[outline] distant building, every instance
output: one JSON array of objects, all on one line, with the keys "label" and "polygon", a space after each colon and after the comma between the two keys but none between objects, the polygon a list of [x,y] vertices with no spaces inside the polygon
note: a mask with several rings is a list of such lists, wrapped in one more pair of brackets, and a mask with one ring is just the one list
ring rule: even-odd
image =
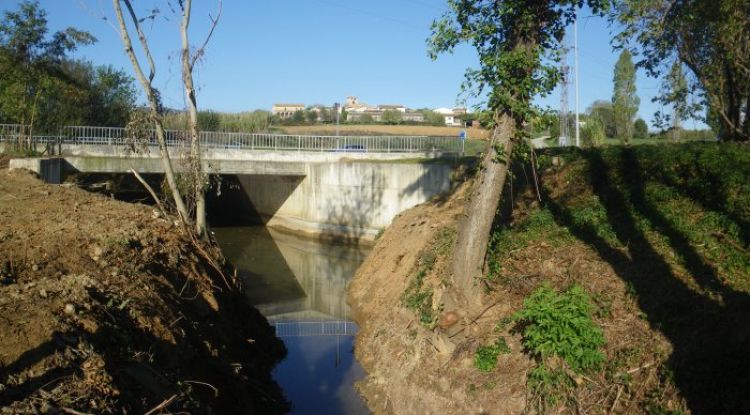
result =
[{"label": "distant building", "polygon": [[393,110],[405,113],[407,110],[406,106],[402,105],[378,105],[378,110],[382,111]]},{"label": "distant building", "polygon": [[448,108],[443,107],[432,110],[436,113],[443,115],[445,119],[445,124],[448,126],[462,126],[461,116],[466,114],[467,112],[465,108],[454,108],[452,109]]},{"label": "distant building", "polygon": [[299,111],[303,111],[305,108],[304,104],[286,104],[283,103],[279,104],[274,104],[272,108],[272,115],[275,115],[281,118],[287,118],[291,117],[294,113]]}]

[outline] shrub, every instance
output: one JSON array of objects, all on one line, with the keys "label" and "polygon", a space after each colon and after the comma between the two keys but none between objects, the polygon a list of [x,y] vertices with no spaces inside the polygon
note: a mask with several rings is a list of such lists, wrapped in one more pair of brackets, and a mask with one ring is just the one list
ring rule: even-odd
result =
[{"label": "shrub", "polygon": [[592,318],[592,312],[594,308],[588,295],[582,287],[575,285],[560,294],[546,284],[533,292],[524,302],[523,308],[514,315],[514,319],[523,329],[523,343],[526,349],[539,358],[544,359],[554,356],[562,358],[572,370],[579,372],[600,367],[604,357],[598,348],[605,343],[601,329],[596,326]]}]

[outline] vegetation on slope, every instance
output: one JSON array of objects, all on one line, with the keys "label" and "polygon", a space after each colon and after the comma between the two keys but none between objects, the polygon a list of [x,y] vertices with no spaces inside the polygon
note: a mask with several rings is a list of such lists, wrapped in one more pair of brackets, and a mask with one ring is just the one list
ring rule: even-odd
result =
[{"label": "vegetation on slope", "polygon": [[[431,405],[423,400],[393,406],[402,411],[430,411],[440,405],[448,414],[491,409],[499,413],[552,413],[563,412],[632,414],[729,414],[750,412],[747,348],[750,343],[750,240],[748,236],[750,185],[750,156],[745,145],[694,143],[681,145],[539,150],[538,154],[539,196],[534,189],[530,166],[517,164],[506,191],[505,206],[493,232],[485,274],[480,281],[486,292],[485,307],[479,313],[466,315],[439,301],[450,288],[447,245],[455,245],[452,225],[465,197],[462,192],[400,217],[385,233],[369,264],[353,282],[353,302],[362,313],[363,331],[358,344],[358,355],[372,377],[365,395],[374,400],[384,390],[391,401],[408,397],[397,385],[410,385],[421,394],[429,393]],[[407,256],[397,247],[402,239],[417,250]],[[370,283],[389,289],[373,297]],[[400,290],[401,296],[394,300],[387,293]]]}]

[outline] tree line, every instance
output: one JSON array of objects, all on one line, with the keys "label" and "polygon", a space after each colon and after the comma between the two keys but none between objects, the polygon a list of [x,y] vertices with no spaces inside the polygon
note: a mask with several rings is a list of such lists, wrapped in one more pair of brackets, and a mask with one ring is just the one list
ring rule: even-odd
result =
[{"label": "tree line", "polygon": [[6,11],[0,25],[0,123],[13,123],[29,125],[33,134],[57,134],[60,125],[83,125],[124,126],[128,121],[137,97],[133,79],[124,72],[109,65],[96,65],[84,60],[71,58],[69,54],[79,47],[97,42],[91,34],[70,27],[61,31],[50,33],[47,24],[46,13],[37,2],[26,1],[20,4],[17,10]]}]

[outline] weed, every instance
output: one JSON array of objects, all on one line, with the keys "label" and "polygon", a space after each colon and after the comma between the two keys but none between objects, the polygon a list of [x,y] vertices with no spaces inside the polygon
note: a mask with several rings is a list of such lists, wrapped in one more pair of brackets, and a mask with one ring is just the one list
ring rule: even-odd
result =
[{"label": "weed", "polygon": [[592,296],[592,300],[596,306],[596,309],[594,313],[596,317],[600,319],[607,318],[611,317],[612,313],[612,297],[607,294],[603,292],[601,293],[597,293]]},{"label": "weed", "polygon": [[532,369],[528,374],[527,383],[532,404],[538,413],[551,413],[553,408],[566,401],[570,390],[574,387],[574,383],[566,373],[560,369],[556,370],[550,369],[546,366],[542,364]]},{"label": "weed", "polygon": [[541,209],[533,212],[527,217],[510,228],[495,230],[491,236],[489,247],[488,262],[489,273],[486,278],[491,281],[503,279],[501,260],[506,257],[509,252],[525,247],[532,242],[543,240],[554,247],[561,246],[573,240],[567,229],[558,225],[552,213],[546,209]]},{"label": "weed", "polygon": [[441,228],[437,233],[429,245],[422,251],[418,255],[416,267],[417,272],[404,294],[402,302],[404,306],[417,312],[420,323],[429,328],[433,328],[437,322],[438,315],[433,308],[433,290],[428,287],[423,287],[424,279],[433,269],[437,261],[438,257],[446,255],[450,250],[453,244],[455,237],[455,231],[448,228]]},{"label": "weed", "polygon": [[549,284],[544,284],[532,293],[524,302],[523,308],[514,315],[514,319],[522,329],[524,346],[532,355],[543,360],[555,356],[562,357],[571,369],[577,372],[599,368],[604,358],[599,348],[605,343],[602,331],[593,321],[591,300],[583,288],[576,285],[561,293],[556,292]]},{"label": "weed", "polygon": [[504,338],[500,337],[495,343],[487,346],[480,346],[475,353],[474,364],[475,368],[483,372],[489,372],[495,369],[497,365],[497,359],[500,354],[509,354],[511,351]]}]

